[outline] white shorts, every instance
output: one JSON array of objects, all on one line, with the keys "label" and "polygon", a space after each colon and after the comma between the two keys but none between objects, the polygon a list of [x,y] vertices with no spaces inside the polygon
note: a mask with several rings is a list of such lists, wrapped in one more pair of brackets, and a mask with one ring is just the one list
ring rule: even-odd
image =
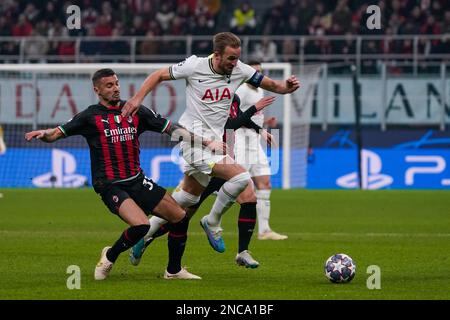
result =
[{"label": "white shorts", "polygon": [[246,169],[250,173],[251,177],[264,176],[266,175],[271,176],[271,171],[270,166],[266,155],[261,145],[259,143],[256,148],[247,148],[236,143],[234,150],[235,154],[235,161]]},{"label": "white shorts", "polygon": [[181,149],[182,159],[181,169],[184,174],[194,177],[202,186],[206,187],[211,179],[210,175],[215,164],[223,160],[227,156],[222,154],[215,154],[210,151],[210,149],[198,147],[189,147],[182,141],[180,145]]}]

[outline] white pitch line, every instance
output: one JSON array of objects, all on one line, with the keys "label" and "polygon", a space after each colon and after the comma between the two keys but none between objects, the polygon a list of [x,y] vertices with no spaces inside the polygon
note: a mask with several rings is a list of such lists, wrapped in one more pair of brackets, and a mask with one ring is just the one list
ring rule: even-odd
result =
[{"label": "white pitch line", "polygon": [[[328,236],[337,237],[403,237],[412,238],[416,237],[425,238],[425,237],[442,238],[450,237],[450,233],[321,233],[293,232],[286,232],[287,235],[291,237],[324,237]],[[49,234],[61,233],[65,236],[71,237],[71,236],[79,234],[91,235],[98,235],[99,231],[90,230],[88,231],[74,231],[70,230],[58,231],[36,230],[37,231],[21,230],[0,230],[0,234],[40,234],[44,235]],[[188,235],[191,236],[205,236],[205,232],[189,232]],[[226,236],[235,236],[238,234],[234,232],[222,232]],[[102,231],[102,233],[116,233],[116,231]],[[286,242],[290,241],[288,239]]]},{"label": "white pitch line", "polygon": [[333,236],[350,237],[354,236],[363,237],[450,237],[450,233],[286,233],[287,235],[296,236]]}]

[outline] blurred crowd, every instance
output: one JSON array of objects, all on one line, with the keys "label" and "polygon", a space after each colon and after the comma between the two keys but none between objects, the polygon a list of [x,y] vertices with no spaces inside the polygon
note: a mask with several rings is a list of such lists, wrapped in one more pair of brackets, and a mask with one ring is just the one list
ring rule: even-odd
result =
[{"label": "blurred crowd", "polygon": [[[34,36],[33,40],[27,41],[24,50],[27,57],[38,61],[42,55],[72,57],[75,52],[75,41],[50,41],[55,36],[71,37],[86,36],[94,37],[143,36],[136,44],[136,54],[140,56],[164,54],[182,54],[186,52],[186,41],[182,38],[187,35],[206,35],[205,39],[194,41],[191,51],[199,55],[208,54],[211,50],[210,35],[220,31],[230,30],[239,35],[277,36],[284,35],[294,36],[307,35],[318,37],[303,44],[305,56],[332,54],[355,54],[356,42],[344,36],[361,34],[402,35],[420,34],[435,35],[450,34],[450,0],[383,0],[375,1],[353,0],[283,0],[263,1],[189,0],[109,0],[105,1],[79,0],[68,1],[64,0],[1,0],[0,5],[0,36],[12,36],[16,39],[25,36]],[[249,49],[254,57],[266,62],[283,61],[295,61],[298,57],[301,42],[288,39],[277,39],[263,38],[251,43]],[[130,55],[130,42],[122,39],[112,43],[94,39],[82,41],[79,50],[84,56],[101,55]],[[381,53],[398,54],[413,53],[413,40],[375,40],[362,42],[362,53]],[[446,53],[450,52],[449,40],[444,37],[434,41],[421,41],[418,45],[421,54]],[[81,8],[81,29],[73,30],[66,29],[66,8],[73,3]],[[377,4],[381,11],[381,30],[369,30],[366,25],[367,18],[366,7],[371,4]],[[0,41],[0,55],[19,55],[19,43],[12,41]],[[153,37],[165,35],[180,36],[180,41],[152,42]],[[322,35],[340,35],[344,37],[337,41],[328,41]]]}]

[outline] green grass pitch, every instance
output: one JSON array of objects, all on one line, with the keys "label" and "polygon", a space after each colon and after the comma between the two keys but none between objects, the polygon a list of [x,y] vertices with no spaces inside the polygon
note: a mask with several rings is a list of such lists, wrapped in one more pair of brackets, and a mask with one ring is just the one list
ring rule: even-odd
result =
[{"label": "green grass pitch", "polygon": [[[167,299],[171,300],[202,299],[284,300],[325,299],[450,299],[450,195],[448,191],[348,191],[274,190],[272,196],[272,211],[271,224],[274,230],[287,234],[290,239],[283,241],[260,241],[254,238],[250,247],[255,257],[261,264],[259,268],[252,270],[239,267],[234,263],[237,246],[237,220],[238,208],[236,204],[224,217],[223,222],[226,253],[220,254],[211,249],[198,221],[210,208],[213,198],[204,204],[191,222],[188,242],[183,263],[190,271],[203,277],[201,281],[168,281],[161,278],[167,263],[167,237],[156,240],[149,248],[137,268],[129,264],[127,252],[120,256],[107,280],[94,282],[93,271],[102,248],[113,243],[126,226],[121,220],[109,213],[97,195],[91,189],[63,190],[40,189],[28,190],[2,189],[0,201],[0,299]],[[357,265],[356,278],[349,284],[333,284],[325,278],[323,268],[325,260],[334,253],[346,253],[354,259]],[[69,276],[66,272],[69,265],[78,265],[81,271],[81,289],[69,290],[65,284]],[[366,268],[371,265],[378,265],[381,271],[381,289],[368,290],[366,284],[369,275]]]}]

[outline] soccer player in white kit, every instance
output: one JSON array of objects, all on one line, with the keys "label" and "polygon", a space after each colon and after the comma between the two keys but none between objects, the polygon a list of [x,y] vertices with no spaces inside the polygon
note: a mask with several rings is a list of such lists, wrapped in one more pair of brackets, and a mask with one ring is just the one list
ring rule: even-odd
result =
[{"label": "soccer player in white kit", "polygon": [[[249,173],[241,166],[235,163],[230,156],[222,153],[222,138],[225,124],[228,118],[230,108],[234,93],[242,83],[247,82],[253,85],[275,93],[285,94],[293,92],[299,88],[299,81],[294,75],[283,81],[273,80],[240,61],[241,47],[240,39],[235,35],[229,32],[223,32],[215,35],[213,39],[213,54],[205,58],[200,58],[194,55],[179,63],[168,68],[163,68],[154,72],[148,76],[139,90],[126,104],[123,109],[122,115],[127,116],[136,112],[146,95],[154,89],[162,81],[182,79],[186,80],[186,109],[179,121],[182,126],[206,139],[214,140],[218,147],[210,146],[207,150],[201,146],[191,146],[189,142],[181,142],[182,155],[187,164],[183,169],[184,175],[182,182],[171,195],[182,207],[187,208],[197,203],[212,175],[227,180],[219,191],[210,213],[202,218],[200,223],[207,235],[210,244],[217,252],[224,252],[225,248],[220,225],[221,217],[251,181]],[[148,234],[150,236],[165,222],[161,219],[160,224],[153,223]]]},{"label": "soccer player in white kit", "polygon": [[[240,164],[249,172],[256,187],[257,207],[258,233],[258,239],[263,240],[283,240],[289,237],[275,232],[271,229],[269,224],[270,212],[270,199],[271,187],[270,178],[271,172],[267,157],[260,143],[260,136],[255,130],[247,128],[241,128],[236,131],[234,150],[235,158],[236,163]],[[240,98],[241,102],[240,108],[243,112],[260,100],[264,95],[263,90],[248,83],[239,87],[236,93]],[[261,111],[253,115],[251,120],[261,127],[264,125],[264,113]],[[262,72],[261,65],[258,61],[252,61],[248,64],[260,73]]]}]

